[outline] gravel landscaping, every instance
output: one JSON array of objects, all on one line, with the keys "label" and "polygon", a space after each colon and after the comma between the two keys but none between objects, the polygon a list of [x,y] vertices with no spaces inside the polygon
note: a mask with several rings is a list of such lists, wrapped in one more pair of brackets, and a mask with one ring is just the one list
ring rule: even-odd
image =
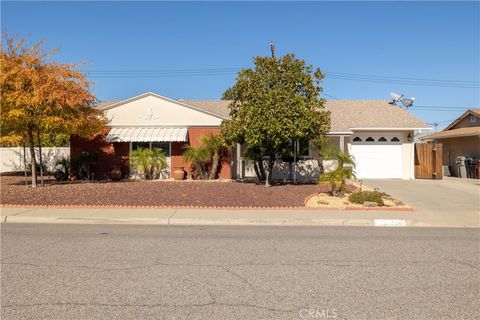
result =
[{"label": "gravel landscaping", "polygon": [[99,206],[106,205],[113,206],[117,205],[138,206],[196,206],[219,207],[304,207],[304,199],[313,193],[329,191],[329,186],[305,185],[282,185],[269,188],[251,183],[225,182],[208,182],[194,181],[190,182],[166,181],[132,181],[110,182],[91,182],[57,183],[49,180],[46,186],[37,188],[25,187],[24,177],[19,176],[1,176],[1,204],[6,205],[72,205]]}]

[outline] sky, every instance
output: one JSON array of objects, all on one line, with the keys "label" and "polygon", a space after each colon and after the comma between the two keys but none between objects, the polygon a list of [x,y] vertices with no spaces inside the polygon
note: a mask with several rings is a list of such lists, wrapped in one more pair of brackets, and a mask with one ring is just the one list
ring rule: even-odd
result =
[{"label": "sky", "polygon": [[298,57],[327,73],[323,85],[326,99],[390,99],[390,91],[417,98],[410,111],[429,124],[437,121],[439,130],[468,108],[480,108],[480,2],[127,2],[17,2],[1,1],[1,31],[27,38],[32,43],[46,39],[46,48],[59,48],[57,60],[67,63],[84,63],[81,69],[89,74],[89,80],[94,81],[93,90],[98,99],[103,100],[128,98],[149,91],[175,99],[219,99],[224,91],[235,82],[235,76],[239,69],[253,66],[252,57],[270,55],[270,42],[274,41],[277,56],[292,52]]}]

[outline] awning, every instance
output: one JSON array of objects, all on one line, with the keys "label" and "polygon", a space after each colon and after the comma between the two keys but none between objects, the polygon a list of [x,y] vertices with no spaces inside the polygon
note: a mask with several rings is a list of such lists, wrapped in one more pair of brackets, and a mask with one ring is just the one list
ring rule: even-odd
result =
[{"label": "awning", "polygon": [[105,139],[109,142],[176,142],[183,142],[187,141],[188,128],[175,128],[153,127],[123,127],[121,128],[112,128]]}]

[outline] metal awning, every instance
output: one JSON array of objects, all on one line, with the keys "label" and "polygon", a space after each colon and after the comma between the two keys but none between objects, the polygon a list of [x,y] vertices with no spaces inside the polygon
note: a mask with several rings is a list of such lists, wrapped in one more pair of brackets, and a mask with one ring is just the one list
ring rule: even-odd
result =
[{"label": "metal awning", "polygon": [[121,128],[112,128],[105,139],[109,142],[176,142],[183,142],[187,141],[188,128],[176,128],[154,127],[123,127]]}]

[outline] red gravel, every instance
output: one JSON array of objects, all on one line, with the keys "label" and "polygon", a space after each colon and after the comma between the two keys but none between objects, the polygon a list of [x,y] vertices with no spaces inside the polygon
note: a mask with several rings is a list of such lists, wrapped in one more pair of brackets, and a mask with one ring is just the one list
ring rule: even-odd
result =
[{"label": "red gravel", "polygon": [[315,192],[325,192],[329,190],[329,186],[305,185],[282,185],[269,188],[251,183],[223,182],[197,182],[153,181],[91,182],[80,182],[59,184],[50,182],[44,187],[35,188],[25,187],[24,178],[16,176],[2,176],[1,181],[1,203],[5,205],[86,205],[90,206],[111,205],[144,206],[193,206],[216,207],[297,207],[304,206],[304,201],[306,197]]}]

